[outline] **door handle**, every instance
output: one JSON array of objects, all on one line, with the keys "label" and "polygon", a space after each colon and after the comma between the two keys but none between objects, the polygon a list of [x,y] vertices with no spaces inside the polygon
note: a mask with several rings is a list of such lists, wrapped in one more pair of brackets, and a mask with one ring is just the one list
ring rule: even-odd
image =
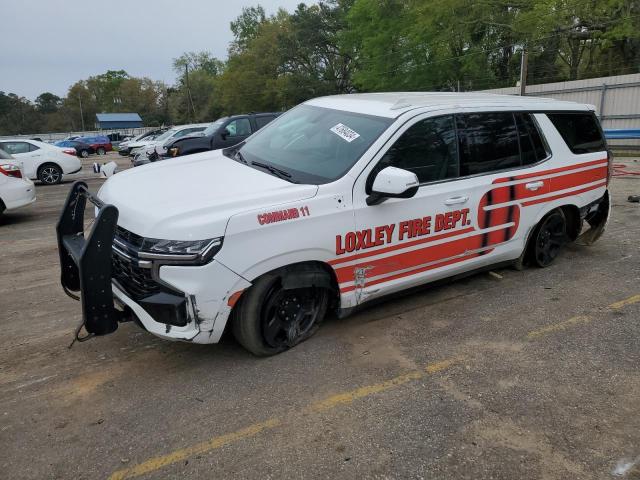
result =
[{"label": "door handle", "polygon": [[469,199],[469,197],[467,196],[458,196],[456,197],[452,197],[448,199],[444,202],[446,206],[447,205],[453,205],[466,203]]},{"label": "door handle", "polygon": [[542,181],[537,181],[535,182],[527,183],[525,186],[526,189],[531,191],[535,191],[543,187],[544,186],[544,182]]}]

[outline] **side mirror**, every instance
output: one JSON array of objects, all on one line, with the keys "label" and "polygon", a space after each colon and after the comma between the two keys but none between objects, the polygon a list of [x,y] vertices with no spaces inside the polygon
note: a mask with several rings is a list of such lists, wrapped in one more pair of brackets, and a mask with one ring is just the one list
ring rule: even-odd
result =
[{"label": "side mirror", "polygon": [[377,173],[373,183],[371,196],[370,194],[366,200],[368,206],[376,205],[381,203],[388,198],[411,198],[417,193],[419,186],[419,181],[415,173],[395,167],[386,167]]},{"label": "side mirror", "polygon": [[221,136],[222,140],[226,140],[226,138],[232,133],[226,128],[224,128],[221,132]]}]

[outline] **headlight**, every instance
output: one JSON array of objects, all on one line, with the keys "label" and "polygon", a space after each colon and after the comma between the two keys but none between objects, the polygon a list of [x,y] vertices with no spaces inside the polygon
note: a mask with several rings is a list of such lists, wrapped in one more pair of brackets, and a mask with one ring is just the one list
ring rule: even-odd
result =
[{"label": "headlight", "polygon": [[201,265],[209,262],[222,247],[223,237],[210,239],[191,241],[186,241],[166,240],[145,238],[138,256],[140,259],[153,260],[169,263],[194,264]]}]

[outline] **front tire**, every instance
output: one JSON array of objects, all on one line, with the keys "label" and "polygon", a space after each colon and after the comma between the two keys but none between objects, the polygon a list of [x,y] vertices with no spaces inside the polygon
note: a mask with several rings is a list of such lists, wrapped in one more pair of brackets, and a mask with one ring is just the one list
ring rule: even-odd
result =
[{"label": "front tire", "polygon": [[83,158],[88,158],[89,156],[89,151],[85,149],[83,149],[82,151],[81,149],[80,156]]},{"label": "front tire", "polygon": [[233,314],[232,324],[235,337],[240,344],[256,356],[271,356],[289,349],[311,337],[318,329],[326,313],[329,304],[330,294],[328,289],[316,287],[305,287],[293,289],[283,289],[282,276],[284,272],[272,272],[261,277],[242,296]]},{"label": "front tire", "polygon": [[39,168],[38,173],[38,178],[42,184],[51,185],[59,184],[62,179],[62,169],[58,166],[54,164],[45,164]]},{"label": "front tire", "polygon": [[532,262],[537,266],[543,268],[550,266],[557,257],[561,249],[568,241],[566,218],[562,210],[557,209],[546,215],[539,223],[533,233],[530,248],[530,254]]},{"label": "front tire", "polygon": [[97,154],[102,156],[106,154],[106,150],[102,147],[99,147],[97,150]]}]

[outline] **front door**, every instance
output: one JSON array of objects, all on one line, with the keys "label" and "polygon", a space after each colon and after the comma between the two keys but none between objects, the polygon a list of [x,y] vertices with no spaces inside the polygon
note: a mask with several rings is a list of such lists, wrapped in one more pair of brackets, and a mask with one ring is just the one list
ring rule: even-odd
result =
[{"label": "front door", "polygon": [[[349,278],[360,302],[371,298],[474,269],[512,255],[509,249],[518,227],[517,206],[494,207],[509,199],[493,198],[495,176],[489,172],[521,164],[514,116],[510,113],[496,113],[480,119],[459,115],[421,116],[399,130],[389,142],[391,146],[374,160],[372,168],[358,179],[354,188],[354,202],[356,226],[353,238],[344,238],[344,262],[340,265],[339,278]],[[367,206],[366,199],[376,173],[386,166],[393,166],[414,172],[421,184],[415,196],[408,199],[388,199],[379,205]]]}]

